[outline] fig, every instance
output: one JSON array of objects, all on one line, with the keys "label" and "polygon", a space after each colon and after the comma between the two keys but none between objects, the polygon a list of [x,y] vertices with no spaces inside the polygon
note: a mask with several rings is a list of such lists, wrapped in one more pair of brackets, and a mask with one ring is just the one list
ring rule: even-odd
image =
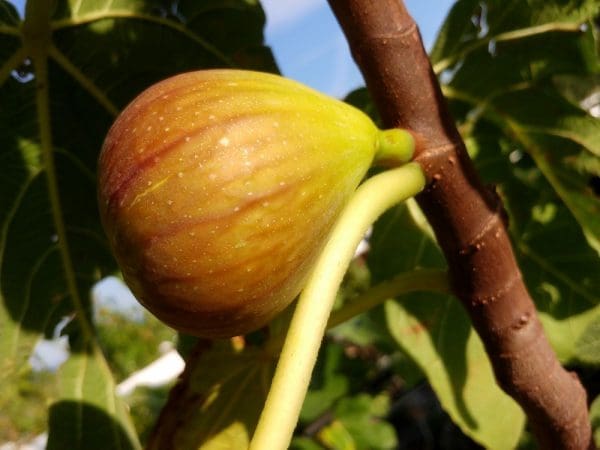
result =
[{"label": "fig", "polygon": [[128,105],[113,124],[103,144],[99,160],[99,205],[102,222],[123,277],[138,300],[163,322],[182,332],[205,337],[227,337],[247,333],[265,325],[296,297],[335,220],[372,163],[375,154],[382,146],[382,133],[364,113],[342,102],[328,97],[298,83],[279,76],[240,70],[207,70],[178,75],[151,86]]}]

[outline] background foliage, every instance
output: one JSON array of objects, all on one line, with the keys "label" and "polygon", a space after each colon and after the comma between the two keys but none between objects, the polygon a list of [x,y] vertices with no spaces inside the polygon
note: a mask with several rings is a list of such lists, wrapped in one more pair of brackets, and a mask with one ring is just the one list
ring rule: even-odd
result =
[{"label": "background foliage", "polygon": [[[115,317],[99,322],[93,319],[90,289],[96,281],[117,271],[101,229],[95,204],[96,160],[104,135],[121,108],[148,85],[177,72],[214,67],[235,67],[276,72],[270,49],[263,46],[264,14],[258,2],[250,0],[204,1],[65,0],[28,2],[25,23],[10,3],[0,0],[0,203],[0,418],[1,440],[20,440],[48,430],[48,449],[140,448],[164,403],[159,430],[151,441],[180,448],[242,447],[251,435],[278,351],[276,343],[285,319],[276,321],[269,335],[261,333],[234,342],[198,343],[180,337],[181,350],[189,365],[167,402],[167,390],[138,392],[128,399],[114,395],[115,384],[134,369],[156,357],[159,341],[175,339],[169,330],[150,319],[141,326]],[[592,401],[599,392],[600,209],[600,70],[598,54],[598,0],[459,0],[452,8],[430,56],[463,137],[483,179],[494,184],[510,215],[510,234],[527,284],[539,310],[547,333],[561,361],[581,374]],[[489,363],[457,300],[441,295],[418,293],[395,299],[332,330],[325,341],[293,445],[297,449],[475,448],[474,442],[496,449],[530,446],[522,413],[494,384]],[[416,205],[410,202],[388,212],[373,228],[370,253],[353,264],[339,297],[340,308],[377,283],[417,268],[443,268],[445,263]],[[52,336],[63,317],[71,320],[61,332],[69,338],[70,357],[55,373],[33,371],[28,360],[39,338]],[[352,93],[347,100],[371,113],[374,109],[365,90]],[[599,399],[591,406],[595,428],[600,429]],[[173,411],[188,411],[177,424],[171,420]]]}]

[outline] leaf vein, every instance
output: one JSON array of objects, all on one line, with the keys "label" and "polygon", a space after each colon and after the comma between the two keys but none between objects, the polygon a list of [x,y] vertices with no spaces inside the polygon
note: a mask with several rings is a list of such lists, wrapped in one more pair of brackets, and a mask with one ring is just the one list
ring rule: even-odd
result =
[{"label": "leaf vein", "polygon": [[236,65],[232,60],[202,37],[188,29],[184,24],[180,24],[172,20],[156,16],[150,14],[138,13],[127,10],[118,10],[116,9],[109,12],[101,11],[76,18],[71,18],[54,21],[52,24],[52,29],[57,30],[69,27],[77,26],[101,20],[110,19],[128,19],[144,21],[164,26],[180,33],[199,45],[216,57],[223,63],[230,67],[236,67]]}]

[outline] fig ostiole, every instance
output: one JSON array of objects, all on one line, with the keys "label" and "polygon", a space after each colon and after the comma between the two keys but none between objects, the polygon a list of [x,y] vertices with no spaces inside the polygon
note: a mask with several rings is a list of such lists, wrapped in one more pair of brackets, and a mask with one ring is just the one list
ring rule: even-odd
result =
[{"label": "fig ostiole", "polygon": [[99,160],[99,205],[103,225],[126,282],[140,302],[165,323],[181,331],[203,337],[229,337],[259,329],[290,304],[299,293],[336,220],[375,159],[405,161],[411,156],[410,135],[402,130],[380,131],[363,112],[281,76],[238,70],[208,70],[177,75],[148,88],[125,108],[108,132]]}]

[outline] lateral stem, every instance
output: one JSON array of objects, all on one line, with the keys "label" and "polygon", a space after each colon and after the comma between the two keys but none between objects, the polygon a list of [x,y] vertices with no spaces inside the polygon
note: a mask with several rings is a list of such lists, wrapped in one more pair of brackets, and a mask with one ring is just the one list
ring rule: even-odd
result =
[{"label": "lateral stem", "polygon": [[369,227],[381,214],[394,205],[421,192],[426,182],[422,168],[416,163],[409,163],[403,166],[383,172],[369,179],[360,186],[338,219],[298,301],[283,347],[267,399],[249,448],[251,450],[285,450],[289,446],[307,390],[337,291],[357,246]]}]

